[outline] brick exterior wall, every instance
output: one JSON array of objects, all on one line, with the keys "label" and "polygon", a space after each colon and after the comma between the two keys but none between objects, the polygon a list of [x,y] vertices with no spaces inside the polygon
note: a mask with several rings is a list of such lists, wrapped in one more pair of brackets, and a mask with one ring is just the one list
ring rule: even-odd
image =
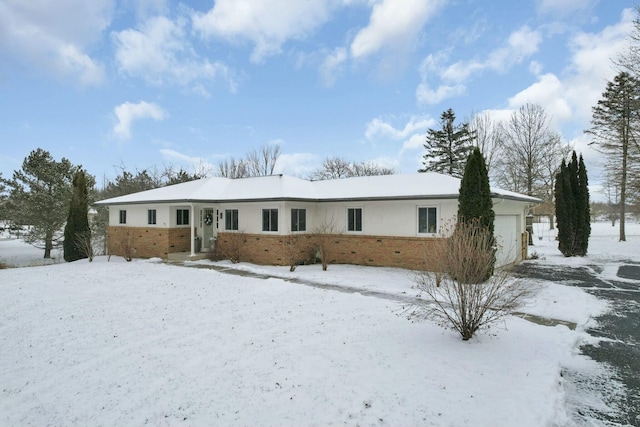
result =
[{"label": "brick exterior wall", "polygon": [[[395,267],[417,269],[437,270],[439,255],[443,248],[444,239],[438,238],[422,238],[354,235],[313,235],[305,234],[290,236],[235,233],[219,233],[215,248],[222,258],[229,258],[232,253],[241,261],[267,265],[290,265],[291,261],[298,262],[313,262],[316,255],[320,255],[316,249],[321,244],[330,264],[347,264]],[[131,241],[134,249],[134,257],[148,258],[153,257],[167,258],[169,253],[190,252],[190,228],[163,228],[110,226],[108,230],[108,250],[111,255],[125,255],[122,242]]]},{"label": "brick exterior wall", "polygon": [[130,242],[133,247],[133,253],[134,257],[148,258],[153,257],[167,258],[169,253],[190,251],[190,228],[180,228],[134,227],[110,226],[108,229],[108,254],[123,256],[125,252],[122,242]]},{"label": "brick exterior wall", "polygon": [[276,236],[236,233],[219,233],[215,248],[223,257],[228,258],[229,253],[235,253],[240,260],[257,264],[290,265],[290,262],[314,261],[317,245],[321,244],[330,264],[348,264],[395,267],[417,269],[437,270],[439,263],[439,255],[443,248],[444,239],[438,238],[421,238],[353,235],[312,235]]}]

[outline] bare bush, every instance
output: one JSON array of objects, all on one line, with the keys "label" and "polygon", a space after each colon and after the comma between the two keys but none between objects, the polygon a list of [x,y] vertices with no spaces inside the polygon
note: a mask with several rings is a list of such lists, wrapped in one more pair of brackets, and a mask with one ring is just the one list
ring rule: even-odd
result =
[{"label": "bare bush", "polygon": [[331,243],[337,236],[343,232],[341,228],[337,226],[335,219],[333,217],[329,218],[325,217],[314,230],[313,235],[313,239],[316,249],[313,258],[320,258],[323,271],[327,270],[331,255]]},{"label": "bare bush", "polygon": [[94,253],[92,239],[92,234],[89,230],[85,232],[77,233],[75,240],[75,245],[78,250],[80,255],[84,258],[88,258],[91,263],[94,258]]},{"label": "bare bush", "polygon": [[303,243],[302,240],[302,236],[298,234],[293,234],[285,236],[282,241],[283,249],[286,259],[290,267],[290,271],[292,272],[296,269],[299,264],[304,263],[305,259],[301,259],[301,254],[303,251],[302,247]]},{"label": "bare bush", "polygon": [[404,312],[412,320],[433,320],[442,326],[451,328],[459,333],[463,340],[469,340],[478,330],[489,327],[502,319],[507,315],[516,311],[530,292],[522,283],[509,276],[507,271],[503,270],[492,275],[485,281],[486,274],[493,269],[495,248],[489,244],[493,239],[492,233],[485,228],[473,223],[469,224],[459,223],[449,238],[441,255],[442,269],[438,272],[418,271],[413,278],[420,293],[420,299],[427,300],[408,306]]},{"label": "bare bush", "polygon": [[135,246],[135,239],[133,233],[127,231],[125,235],[120,244],[120,247],[123,258],[128,262],[132,261],[134,255],[136,251]]},{"label": "bare bush", "polygon": [[234,232],[232,233],[226,233],[218,237],[215,247],[210,249],[208,257],[212,260],[222,260],[227,259],[234,263],[239,263],[243,258],[243,247],[248,242],[244,232]]}]

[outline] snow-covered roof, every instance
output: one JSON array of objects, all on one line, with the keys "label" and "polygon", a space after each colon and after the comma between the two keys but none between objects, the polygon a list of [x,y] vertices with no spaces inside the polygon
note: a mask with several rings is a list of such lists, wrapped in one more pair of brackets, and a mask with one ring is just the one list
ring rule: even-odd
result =
[{"label": "snow-covered roof", "polygon": [[[436,173],[415,173],[345,178],[319,181],[313,181],[285,175],[276,175],[257,177],[232,179],[219,177],[212,177],[140,192],[99,201],[100,205],[118,205],[122,204],[216,202],[276,200],[340,201],[345,200],[442,199],[457,198],[459,193],[460,179]],[[492,187],[493,198],[509,199],[532,203],[539,203],[540,199]]]}]

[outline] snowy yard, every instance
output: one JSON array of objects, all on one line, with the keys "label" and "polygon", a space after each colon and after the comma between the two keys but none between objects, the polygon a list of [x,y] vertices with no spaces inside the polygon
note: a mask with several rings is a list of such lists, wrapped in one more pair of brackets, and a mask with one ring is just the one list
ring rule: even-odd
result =
[{"label": "snowy yard", "polygon": [[[560,369],[590,364],[577,350],[582,342],[595,340],[584,333],[584,325],[608,308],[603,302],[575,287],[532,283],[539,291],[522,311],[578,323],[578,328],[540,326],[517,317],[508,317],[504,325],[464,343],[454,333],[429,323],[412,324],[400,315],[401,305],[393,300],[360,294],[355,289],[407,296],[416,294],[407,270],[333,265],[324,273],[319,266],[301,266],[291,274],[286,267],[267,267],[242,264],[232,266],[274,276],[293,277],[350,288],[348,293],[291,283],[279,278],[261,279],[225,274],[214,270],[162,264],[156,260],[137,260],[128,264],[118,257],[99,257],[92,263],[82,261],[37,267],[0,270],[0,425],[343,425],[524,426],[571,425]],[[595,224],[588,258],[605,262],[619,254],[639,262],[640,226],[629,223],[627,243],[617,243],[616,230],[605,224]],[[0,240],[0,262],[25,265],[43,254],[14,240]],[[543,235],[534,248],[545,264],[588,263],[562,257],[556,249],[556,243]]]}]

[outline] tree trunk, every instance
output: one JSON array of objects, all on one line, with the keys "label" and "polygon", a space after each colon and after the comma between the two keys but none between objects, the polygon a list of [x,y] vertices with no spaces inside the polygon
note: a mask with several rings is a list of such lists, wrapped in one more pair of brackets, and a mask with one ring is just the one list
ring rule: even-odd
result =
[{"label": "tree trunk", "polygon": [[47,231],[45,237],[45,247],[44,258],[46,259],[51,258],[51,252],[53,245],[52,241],[53,239],[53,234],[51,231]]},{"label": "tree trunk", "polygon": [[549,214],[549,224],[550,230],[554,230],[555,228],[555,218],[554,214]]}]

